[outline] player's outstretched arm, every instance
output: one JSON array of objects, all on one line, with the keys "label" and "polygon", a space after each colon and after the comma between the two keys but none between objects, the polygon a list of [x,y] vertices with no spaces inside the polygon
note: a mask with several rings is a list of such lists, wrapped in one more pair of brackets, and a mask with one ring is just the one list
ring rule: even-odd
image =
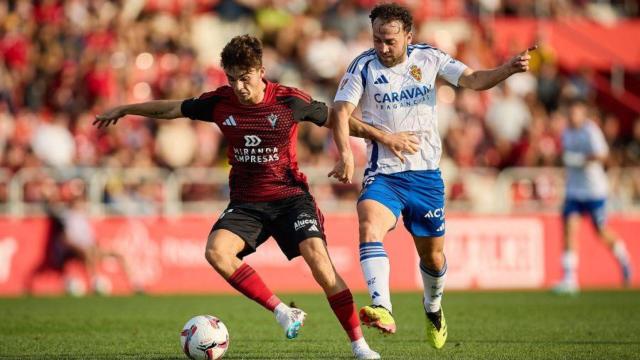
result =
[{"label": "player's outstretched arm", "polygon": [[142,103],[122,105],[112,108],[101,114],[96,116],[96,120],[92,123],[99,128],[105,127],[111,125],[115,125],[120,118],[126,115],[136,115],[159,119],[173,119],[183,117],[181,110],[181,105],[184,100],[156,100]]},{"label": "player's outstretched arm", "polygon": [[529,52],[537,49],[537,45],[531,47],[515,56],[509,61],[497,68],[489,70],[473,70],[469,68],[465,69],[463,73],[458,80],[458,84],[463,87],[475,90],[485,90],[493,87],[515,73],[524,72],[529,70],[529,60],[531,59]]},{"label": "player's outstretched arm", "polygon": [[353,116],[350,116],[349,123],[350,136],[369,139],[377,142],[387,147],[404,163],[405,157],[405,153],[413,154],[418,151],[420,142],[413,132],[409,131],[394,133],[387,132],[365,123],[361,120]]}]

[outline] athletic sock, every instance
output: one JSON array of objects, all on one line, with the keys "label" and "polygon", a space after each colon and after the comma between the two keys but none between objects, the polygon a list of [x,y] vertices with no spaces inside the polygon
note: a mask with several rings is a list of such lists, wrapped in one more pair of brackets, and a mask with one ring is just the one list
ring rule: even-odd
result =
[{"label": "athletic sock", "polygon": [[423,303],[426,312],[433,313],[438,311],[441,306],[441,301],[443,294],[446,277],[447,266],[446,259],[443,266],[439,271],[428,269],[421,261],[419,266],[423,281],[424,293]]},{"label": "athletic sock", "polygon": [[564,282],[568,284],[577,284],[577,278],[576,271],[578,260],[577,254],[573,251],[569,250],[570,251],[565,251],[562,257],[562,265],[564,273]]},{"label": "athletic sock", "polygon": [[392,313],[392,307],[389,289],[389,279],[390,267],[388,258],[382,242],[369,242],[360,244],[360,263],[373,305],[383,306]]},{"label": "athletic sock", "polygon": [[352,351],[354,351],[357,349],[369,349],[369,346],[364,337],[360,337],[360,338],[351,342]]},{"label": "athletic sock", "polygon": [[613,248],[613,253],[614,255],[621,267],[625,267],[629,266],[629,258],[627,250],[625,244],[622,240],[618,240],[614,243]]},{"label": "athletic sock", "polygon": [[364,337],[363,336],[355,306],[352,294],[348,288],[338,293],[328,297],[329,303],[333,311],[352,342],[353,342]]},{"label": "athletic sock", "polygon": [[275,295],[271,291],[264,283],[258,274],[250,266],[245,263],[243,263],[231,276],[228,280],[228,283],[245,296],[255,301],[270,311],[274,311],[277,305],[281,303],[280,299]]}]

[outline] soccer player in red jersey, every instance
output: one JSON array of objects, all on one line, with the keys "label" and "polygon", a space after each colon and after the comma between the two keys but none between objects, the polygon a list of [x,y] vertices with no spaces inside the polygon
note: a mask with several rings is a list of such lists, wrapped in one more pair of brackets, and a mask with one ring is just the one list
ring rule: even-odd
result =
[{"label": "soccer player in red jersey", "polygon": [[[326,104],[314,100],[302,91],[265,80],[262,62],[262,48],[259,39],[246,35],[233,38],[224,48],[221,61],[230,85],[188,100],[153,101],[116,107],[96,117],[95,125],[102,127],[115,124],[120,117],[131,114],[163,119],[185,117],[216,123],[229,143],[227,155],[232,168],[229,176],[230,204],[220,216],[208,237],[205,256],[214,269],[241,293],[274,313],[287,338],[295,338],[306,316],[302,310],[287,306],[266,286],[260,276],[241,259],[272,236],[289,260],[301,254],[310,268],[315,279],[323,289],[334,312],[351,341],[353,355],[359,359],[380,359],[379,354],[370,349],[363,336],[351,292],[334,267],[327,251],[323,226],[323,217],[309,191],[305,175],[299,171],[296,158],[297,125],[298,121],[309,121],[319,126],[330,126],[329,112]],[[414,153],[417,143],[409,133],[387,134],[353,118],[350,128],[352,135],[375,139],[395,148],[399,157],[403,152]]]}]

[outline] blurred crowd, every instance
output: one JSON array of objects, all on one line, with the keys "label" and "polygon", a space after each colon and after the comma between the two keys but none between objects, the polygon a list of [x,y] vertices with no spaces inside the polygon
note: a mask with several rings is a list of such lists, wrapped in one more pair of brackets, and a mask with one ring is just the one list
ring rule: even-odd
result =
[{"label": "blurred crowd", "polygon": [[[156,99],[185,99],[227,83],[219,63],[219,53],[229,38],[244,33],[256,34],[263,40],[265,65],[269,79],[304,89],[317,99],[330,103],[341,76],[352,59],[371,46],[369,10],[377,1],[367,0],[337,1],[319,0],[121,0],[9,0],[0,2],[0,175],[10,176],[23,168],[56,167],[155,168],[172,170],[187,167],[226,167],[225,143],[216,127],[208,123],[185,120],[165,122],[129,117],[105,131],[92,126],[95,114],[112,105]],[[533,54],[532,71],[512,77],[501,86],[485,92],[456,89],[445,83],[438,83],[439,120],[444,149],[443,166],[459,168],[486,167],[500,169],[516,166],[556,166],[560,165],[560,134],[566,126],[565,99],[580,98],[594,104],[595,95],[588,68],[569,74],[558,67],[552,49],[543,46]],[[519,16],[564,17],[602,14],[603,5],[611,16],[638,16],[638,4],[633,1],[610,1],[562,0],[528,1],[517,0],[403,1],[414,12],[414,41],[433,44],[475,69],[496,67],[522,49],[513,48],[511,53],[497,53],[492,46],[492,35],[482,20],[488,16]],[[640,118],[633,123],[631,132],[624,133],[616,116],[594,106],[590,115],[600,125],[612,150],[609,167],[640,166]],[[302,166],[333,166],[335,152],[329,130],[306,124],[301,126],[298,156]],[[115,178],[106,180],[104,202],[113,202],[122,197],[160,199],[163,195],[161,189],[146,181],[130,187]],[[35,202],[53,196],[64,196],[64,187],[58,187],[49,179],[34,177],[33,185],[25,189],[24,199]],[[464,18],[464,37],[436,30],[431,21]],[[183,199],[223,195],[223,189],[209,196],[200,186],[185,187]],[[364,144],[353,140],[360,166],[365,163]],[[5,183],[0,189],[0,202],[5,202],[9,191]]]}]

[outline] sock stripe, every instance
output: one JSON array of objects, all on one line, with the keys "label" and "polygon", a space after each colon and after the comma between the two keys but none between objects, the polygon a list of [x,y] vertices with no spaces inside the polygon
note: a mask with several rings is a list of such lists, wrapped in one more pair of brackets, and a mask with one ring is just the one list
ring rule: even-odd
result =
[{"label": "sock stripe", "polygon": [[244,281],[249,277],[254,274],[255,274],[255,270],[254,270],[249,266],[247,264],[243,263],[232,275],[229,279],[229,281],[236,283],[241,283]]},{"label": "sock stripe", "polygon": [[374,252],[386,252],[384,248],[382,247],[377,248],[361,249],[360,250],[359,254],[364,254]]},{"label": "sock stripe", "polygon": [[384,257],[384,258],[388,257],[386,252],[383,246],[382,242],[371,242],[367,243],[361,243],[359,247],[360,262],[369,259],[373,258]]},{"label": "sock stripe", "polygon": [[244,281],[251,276],[251,275],[255,273],[254,271],[245,271],[235,276],[233,280],[238,283],[240,283]]},{"label": "sock stripe", "polygon": [[328,299],[331,303],[332,302],[345,299],[352,299],[352,295],[349,289],[346,289],[336,294],[329,296]]},{"label": "sock stripe", "polygon": [[334,308],[344,306],[351,304],[353,304],[353,301],[349,299],[343,299],[345,300],[337,301],[331,301],[331,307]]},{"label": "sock stripe", "polygon": [[262,280],[255,270],[245,263],[244,263],[228,278],[227,282],[234,288],[248,298],[258,303],[270,311],[274,311],[275,307],[281,302],[271,291]]},{"label": "sock stripe", "polygon": [[419,266],[421,271],[431,276],[436,277],[441,277],[445,275],[447,270],[447,263],[445,258],[445,262],[443,268],[439,271],[437,271],[429,269],[420,262]]},{"label": "sock stripe", "polygon": [[367,242],[363,243],[360,243],[359,247],[360,249],[374,247],[383,247],[383,243],[381,242]]},{"label": "sock stripe", "polygon": [[368,259],[373,258],[380,257],[387,258],[387,255],[385,254],[372,254],[374,255],[370,255],[362,256],[360,259],[361,262]]},{"label": "sock stripe", "polygon": [[337,300],[345,298],[349,298],[353,295],[349,292],[351,291],[342,291],[340,292],[335,294],[331,296],[329,296],[329,299],[333,301],[333,300]]},{"label": "sock stripe", "polygon": [[335,308],[347,305],[352,304],[354,303],[352,294],[349,289],[346,289],[346,290],[328,297],[328,300],[332,308]]},{"label": "sock stripe", "polygon": [[360,251],[360,253],[358,254],[362,255],[372,253],[380,252],[382,253],[386,253],[386,251],[382,248],[378,249],[374,249],[365,251]]},{"label": "sock stripe", "polygon": [[375,255],[379,255],[387,257],[387,256],[386,252],[382,252],[378,251],[377,252],[373,252],[362,254],[360,254],[360,259],[364,258],[363,257]]}]

